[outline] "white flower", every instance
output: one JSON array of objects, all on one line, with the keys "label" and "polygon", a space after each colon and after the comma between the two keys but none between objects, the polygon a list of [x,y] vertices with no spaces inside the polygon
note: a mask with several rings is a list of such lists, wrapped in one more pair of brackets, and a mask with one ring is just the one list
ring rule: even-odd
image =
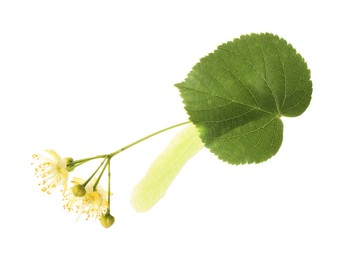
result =
[{"label": "white flower", "polygon": [[66,160],[61,158],[54,150],[46,150],[47,155],[41,155],[35,154],[32,156],[34,160],[33,165],[35,165],[35,175],[42,180],[39,184],[42,191],[50,194],[53,189],[59,186],[63,186],[64,193],[67,187],[68,173],[67,169]]}]

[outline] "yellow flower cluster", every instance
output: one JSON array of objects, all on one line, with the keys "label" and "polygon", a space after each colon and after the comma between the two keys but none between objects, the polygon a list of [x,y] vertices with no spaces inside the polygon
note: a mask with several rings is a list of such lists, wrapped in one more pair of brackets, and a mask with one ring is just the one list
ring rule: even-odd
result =
[{"label": "yellow flower cluster", "polygon": [[33,155],[35,170],[35,174],[40,180],[39,187],[40,185],[42,191],[51,194],[52,190],[58,187],[62,187],[64,206],[63,206],[66,210],[75,212],[80,216],[85,214],[87,220],[91,218],[99,219],[102,225],[107,228],[113,224],[114,220],[113,216],[110,215],[110,211],[109,202],[107,201],[108,195],[108,191],[104,190],[98,183],[99,179],[94,178],[91,180],[86,181],[76,177],[70,182],[74,185],[68,189],[69,169],[73,169],[73,160],[70,158],[62,158],[53,150],[46,150],[47,155],[41,155],[35,154]]}]

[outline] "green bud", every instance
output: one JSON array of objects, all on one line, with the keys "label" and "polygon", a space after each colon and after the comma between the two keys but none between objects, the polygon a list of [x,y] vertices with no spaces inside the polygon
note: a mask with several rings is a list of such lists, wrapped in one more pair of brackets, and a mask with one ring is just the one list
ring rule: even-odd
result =
[{"label": "green bud", "polygon": [[71,157],[67,157],[63,159],[65,161],[67,170],[69,171],[67,172],[72,172],[74,170],[73,163],[73,158]]},{"label": "green bud", "polygon": [[84,186],[80,184],[77,184],[73,186],[72,189],[73,194],[78,197],[83,197],[86,193],[85,187]]},{"label": "green bud", "polygon": [[107,214],[102,215],[99,220],[100,220],[101,225],[106,228],[107,228],[111,227],[114,223],[115,222],[115,218],[109,213],[105,213]]},{"label": "green bud", "polygon": [[71,157],[67,157],[65,158],[64,159],[64,160],[66,164],[67,165],[72,163],[73,162],[73,158]]}]

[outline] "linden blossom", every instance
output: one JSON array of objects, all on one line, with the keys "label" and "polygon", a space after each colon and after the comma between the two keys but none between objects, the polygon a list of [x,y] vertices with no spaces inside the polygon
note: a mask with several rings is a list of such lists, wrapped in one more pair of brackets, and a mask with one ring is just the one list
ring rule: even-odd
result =
[{"label": "linden blossom", "polygon": [[70,192],[65,195],[63,200],[67,202],[66,203],[63,208],[69,211],[74,211],[80,215],[85,214],[87,215],[86,220],[90,218],[99,218],[107,212],[109,211],[109,204],[106,198],[109,191],[106,191],[99,185],[94,186],[98,179],[94,179],[85,185],[84,186],[85,180],[78,178],[74,178],[72,182],[75,186],[73,187],[84,187],[84,194],[81,196],[76,195],[73,188],[70,189]]},{"label": "linden blossom", "polygon": [[42,191],[50,194],[53,189],[59,186],[63,186],[63,192],[65,192],[67,188],[68,175],[67,164],[67,159],[63,159],[53,150],[46,150],[48,155],[41,155],[35,154],[32,156],[34,160],[33,165],[35,165],[35,174],[37,177],[42,179],[39,185]]}]

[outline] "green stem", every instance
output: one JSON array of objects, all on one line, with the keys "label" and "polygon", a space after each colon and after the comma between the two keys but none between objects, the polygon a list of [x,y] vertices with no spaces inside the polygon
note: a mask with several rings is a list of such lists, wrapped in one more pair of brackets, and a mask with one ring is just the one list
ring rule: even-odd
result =
[{"label": "green stem", "polygon": [[107,161],[104,166],[100,174],[93,187],[93,191],[94,191],[98,190],[96,188],[105,170],[107,165],[108,165],[111,158],[110,157],[106,158],[105,158],[104,162],[107,158]]},{"label": "green stem", "polygon": [[108,207],[107,212],[109,215],[110,211],[110,198],[111,192],[110,185],[111,181],[110,181],[111,179],[110,160],[107,161],[108,169]]},{"label": "green stem", "polygon": [[105,158],[98,167],[95,171],[83,184],[84,188],[95,175],[104,163],[105,163],[106,159],[107,158]]},{"label": "green stem", "polygon": [[163,129],[159,131],[153,133],[138,140],[114,152],[109,154],[108,156],[111,158],[115,155],[135,145],[152,137],[161,133],[172,129],[183,125],[191,123],[192,122],[188,121],[186,122],[180,123]]},{"label": "green stem", "polygon": [[80,165],[91,160],[97,159],[100,158],[105,158],[105,155],[100,155],[96,156],[83,159],[77,160],[75,160],[74,159],[73,164],[78,164]]}]

